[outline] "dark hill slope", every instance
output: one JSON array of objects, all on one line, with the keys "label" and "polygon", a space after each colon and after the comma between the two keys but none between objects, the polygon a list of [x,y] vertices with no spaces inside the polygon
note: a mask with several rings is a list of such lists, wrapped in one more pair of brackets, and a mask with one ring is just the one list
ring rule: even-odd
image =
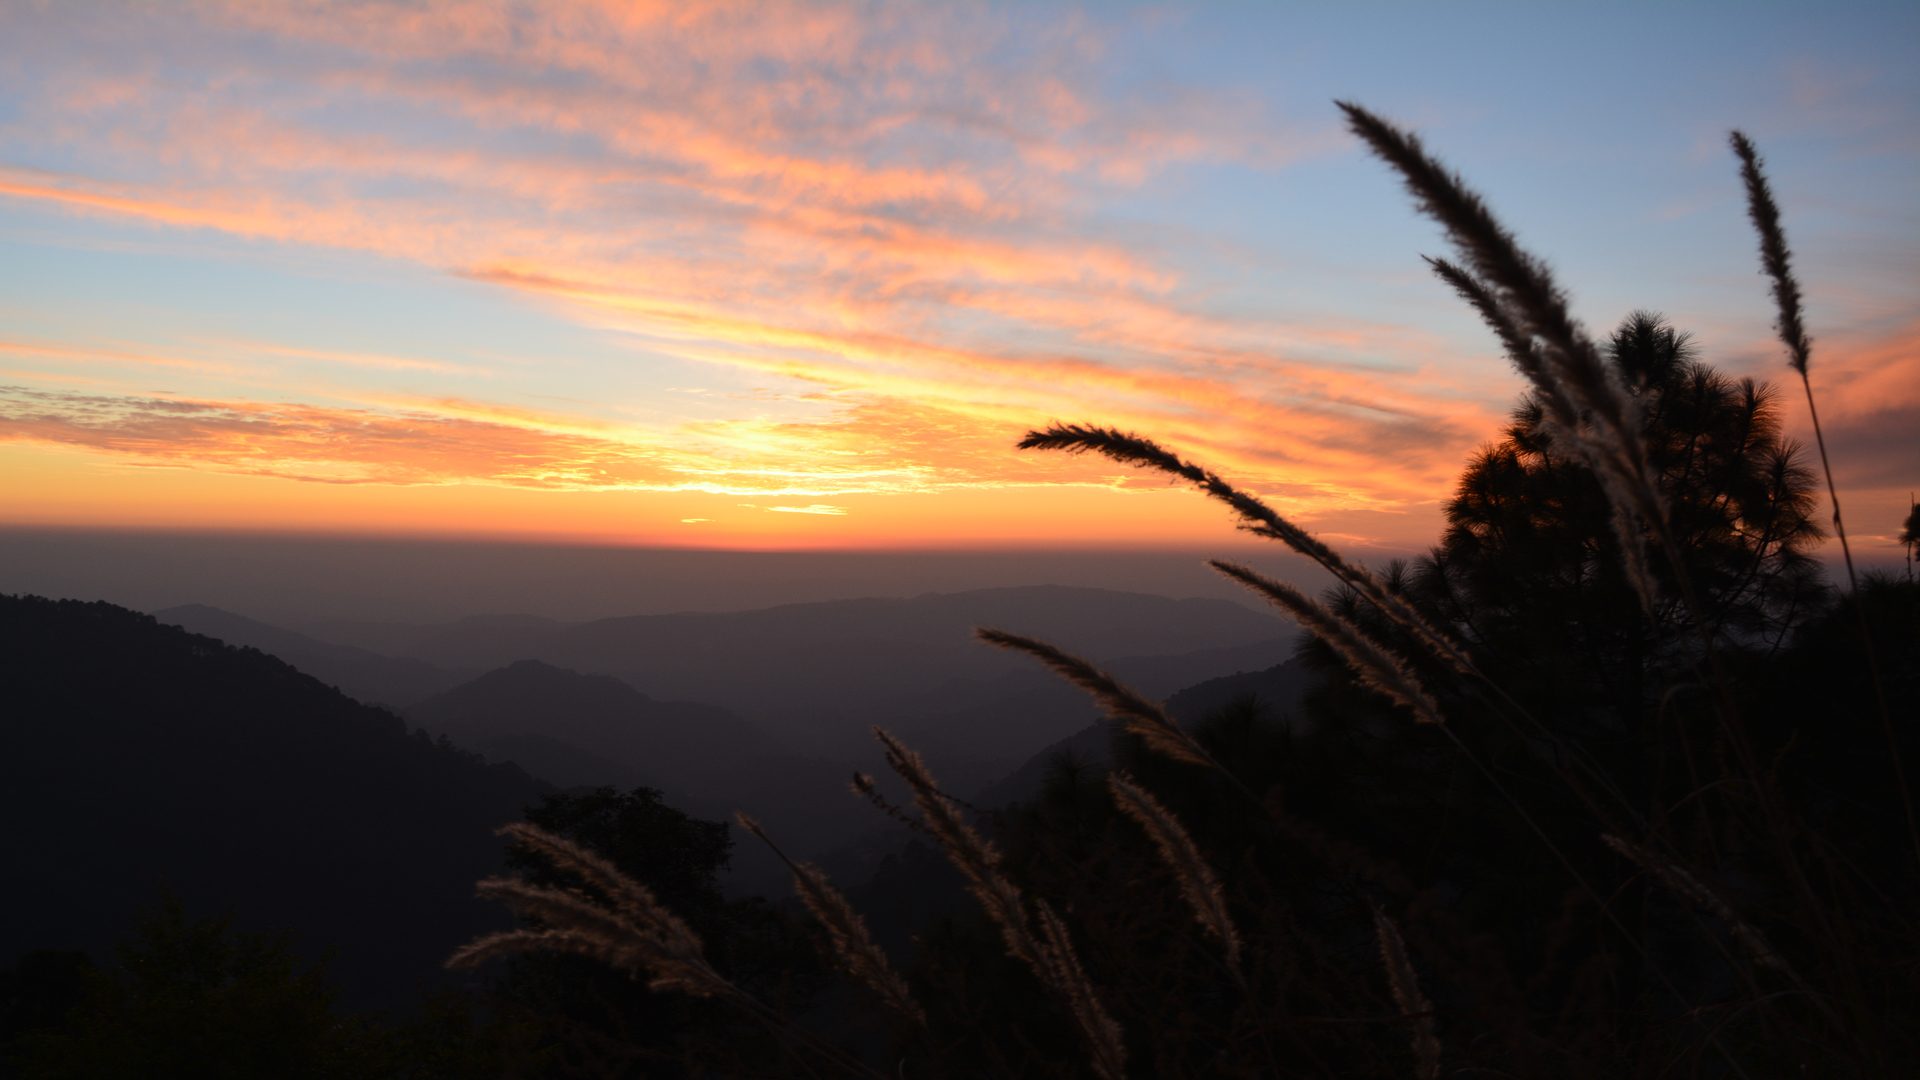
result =
[{"label": "dark hill slope", "polygon": [[[494,670],[405,710],[409,721],[495,759],[514,760],[540,777],[565,786],[617,783],[704,792],[736,782],[744,760],[783,755],[781,749],[753,726],[726,710],[696,703],[656,701],[613,676],[577,673],[532,659]],[[567,746],[602,762],[601,774],[577,775],[582,760],[548,774],[510,751],[540,747],[528,738],[552,740],[544,749],[560,765],[559,749]]]},{"label": "dark hill slope", "polygon": [[334,971],[353,1002],[399,1005],[438,973],[446,953],[499,917],[473,898],[473,882],[498,868],[502,849],[490,832],[536,798],[541,786],[515,767],[492,766],[408,731],[395,715],[361,704],[261,652],[235,648],[108,604],[0,596],[0,815],[9,825],[0,841],[0,896],[7,897],[7,917],[0,920],[0,967],[33,948],[98,948],[123,936],[133,913],[170,889],[194,912],[232,912],[241,928],[292,929],[303,952],[335,952]]},{"label": "dark hill slope", "polygon": [[257,649],[275,657],[363,702],[399,709],[456,685],[464,676],[414,658],[387,656],[360,648],[327,642],[206,605],[190,604],[154,612],[157,620],[237,646]]},{"label": "dark hill slope", "polygon": [[[1168,714],[1183,725],[1193,725],[1239,702],[1255,701],[1266,719],[1276,723],[1298,723],[1301,702],[1317,676],[1298,659],[1293,659],[1260,671],[1245,671],[1212,679],[1190,686],[1164,700]],[[1092,724],[1045,748],[1007,775],[973,796],[981,805],[1000,806],[1032,798],[1039,791],[1048,773],[1063,757],[1105,768],[1111,757],[1112,722],[1103,720]]]},{"label": "dark hill slope", "polygon": [[[995,626],[1042,638],[1096,659],[1176,653],[1290,637],[1291,628],[1271,617],[1224,601],[1180,600],[1090,589],[1030,587],[778,607],[736,614],[649,616],[602,620],[565,628],[542,640],[538,651],[521,653],[584,670],[612,673],[661,696],[713,701],[770,726],[775,719],[822,731],[837,714],[843,731],[864,746],[869,722],[896,722],[900,704],[941,697],[959,681],[988,678],[1034,666],[1030,661],[982,646],[971,637],[974,626]],[[858,687],[859,704],[847,702],[852,687]]]},{"label": "dark hill slope", "polygon": [[[1209,654],[1252,648],[1276,659],[1289,653],[1294,628],[1275,616],[1222,600],[1184,600],[1097,589],[1039,586],[924,595],[908,599],[876,598],[789,605],[744,612],[643,615],[564,625],[526,618],[468,620],[435,629],[421,627],[404,654],[447,669],[487,669],[530,658],[571,670],[613,675],[657,698],[706,702],[731,710],[771,736],[805,751],[843,758],[871,750],[870,724],[905,728],[913,718],[951,716],[955,703],[977,697],[1005,700],[1004,677],[1038,671],[1032,660],[981,645],[971,634],[976,626],[993,626],[1041,638],[1106,665],[1121,658],[1190,657],[1195,663],[1170,660],[1155,672],[1167,693],[1224,670]],[[1086,717],[1077,709],[1059,716],[1051,706],[1071,702],[1073,695],[1056,690],[1057,697],[1016,720],[996,720],[973,731],[971,750],[985,760],[1016,761],[1079,726]]]},{"label": "dark hill slope", "polygon": [[[415,705],[406,714],[409,721],[497,761],[511,761],[539,777],[562,786],[648,786],[662,790],[674,804],[702,816],[725,820],[740,809],[778,826],[783,844],[802,855],[874,826],[873,809],[845,794],[850,765],[843,760],[811,758],[790,751],[729,711],[697,703],[657,701],[612,676],[585,674],[527,659],[497,670]],[[787,891],[788,872],[756,842],[737,848],[729,879],[732,888]]]}]

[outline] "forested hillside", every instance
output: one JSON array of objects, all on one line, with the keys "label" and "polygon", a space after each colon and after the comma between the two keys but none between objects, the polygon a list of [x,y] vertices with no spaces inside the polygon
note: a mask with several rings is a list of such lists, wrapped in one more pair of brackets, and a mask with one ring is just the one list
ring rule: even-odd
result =
[{"label": "forested hillside", "polygon": [[302,955],[334,954],[333,969],[352,1001],[386,1004],[411,1002],[422,985],[444,981],[439,966],[452,946],[500,920],[472,900],[473,881],[501,867],[503,847],[492,831],[538,799],[543,787],[515,766],[491,765],[413,731],[388,711],[360,704],[272,657],[219,643],[110,604],[0,596],[0,812],[12,825],[0,842],[0,892],[9,897],[9,917],[0,923],[0,967],[31,949],[100,949],[126,935],[135,914],[170,894],[196,915],[232,913],[243,930],[291,930]]}]

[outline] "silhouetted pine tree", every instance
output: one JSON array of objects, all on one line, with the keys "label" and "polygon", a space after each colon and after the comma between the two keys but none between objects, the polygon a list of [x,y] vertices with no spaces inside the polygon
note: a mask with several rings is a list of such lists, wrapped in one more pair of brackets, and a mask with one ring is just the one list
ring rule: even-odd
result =
[{"label": "silhouetted pine tree", "polygon": [[1624,576],[1609,504],[1600,484],[1547,421],[1537,393],[1524,398],[1502,440],[1473,456],[1446,511],[1448,527],[1439,545],[1413,568],[1414,595],[1473,646],[1480,667],[1544,717],[1579,711],[1591,723],[1635,723],[1700,657],[1702,632],[1722,646],[1775,646],[1821,606],[1823,585],[1809,550],[1825,535],[1814,520],[1816,480],[1795,444],[1783,436],[1774,389],[1752,379],[1728,379],[1699,360],[1690,338],[1652,314],[1639,311],[1619,325],[1605,348],[1608,365],[1636,407],[1639,430],[1693,594],[1689,604],[1671,566],[1654,559],[1655,606],[1647,612]]}]

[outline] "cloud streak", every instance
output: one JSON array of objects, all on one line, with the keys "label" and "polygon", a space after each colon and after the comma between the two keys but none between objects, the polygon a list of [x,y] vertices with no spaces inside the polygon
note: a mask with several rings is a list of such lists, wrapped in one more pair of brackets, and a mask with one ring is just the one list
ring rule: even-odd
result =
[{"label": "cloud streak", "polygon": [[[1151,100],[1105,95],[1099,87],[1100,34],[1081,24],[1016,27],[1005,20],[922,8],[699,4],[660,9],[582,2],[543,8],[538,18],[490,3],[200,5],[184,26],[151,29],[177,48],[218,53],[218,80],[184,78],[131,65],[95,81],[57,80],[12,129],[88,147],[84,172],[0,165],[0,196],[81,213],[407,258],[548,302],[644,341],[652,354],[786,380],[785,396],[829,405],[830,422],[780,425],[744,418],[697,432],[720,452],[672,466],[619,440],[515,449],[505,427],[470,427],[444,416],[424,426],[278,406],[181,408],[153,399],[71,401],[12,423],[17,436],[71,442],[104,451],[313,479],[400,482],[461,475],[512,483],[756,485],[742,476],[837,475],[833,489],[1017,480],[1037,471],[969,433],[983,424],[1009,442],[1022,425],[1085,410],[1108,422],[1139,423],[1311,503],[1316,494],[1342,504],[1417,498],[1490,416],[1432,369],[1376,370],[1293,357],[1272,342],[1377,350],[1417,339],[1385,327],[1275,326],[1194,306],[1175,252],[1102,233],[1091,217],[1106,200],[1187,161],[1273,165],[1327,149],[1324,136],[1288,131],[1245,105],[1189,94]],[[449,375],[473,374],[466,364],[265,344],[255,355]],[[326,449],[358,424],[368,435],[348,458]],[[270,70],[251,59],[265,42],[282,60]]]},{"label": "cloud streak", "polygon": [[[1144,196],[1225,171],[1263,183],[1346,150],[1330,115],[1302,124],[1261,96],[1186,87],[1121,71],[1113,51],[1127,20],[965,5],[600,1],[523,5],[476,0],[206,2],[89,16],[76,5],[29,6],[0,50],[0,204],[51,218],[211,234],[273,249],[321,248],[429,268],[453,288],[479,286],[610,341],[603,383],[642,387],[627,424],[576,371],[565,388],[542,386],[545,356],[522,355],[517,365],[430,349],[236,339],[213,330],[189,348],[20,334],[0,345],[15,387],[0,396],[0,433],[147,464],[346,485],[496,485],[556,490],[701,491],[784,501],[767,509],[825,517],[836,499],[1064,482],[1129,491],[1154,483],[1090,463],[1034,459],[1009,450],[1023,429],[1061,418],[1135,427],[1263,492],[1299,518],[1351,525],[1359,510],[1400,515],[1418,540],[1473,444],[1497,436],[1513,383],[1491,355],[1394,320],[1252,314],[1242,271],[1310,277],[1314,266],[1220,257],[1231,236],[1157,228],[1138,213]],[[1836,424],[1857,416],[1869,454],[1887,458],[1903,445],[1887,426],[1911,414],[1911,353],[1896,345],[1833,384]],[[568,391],[587,404],[554,409]]]},{"label": "cloud streak", "polygon": [[[577,422],[454,400],[400,406],[326,407],[301,403],[203,399],[0,386],[0,439],[80,448],[155,467],[190,468],[331,484],[431,485],[476,484],[553,490],[690,492],[757,497],[914,493],[1063,481],[1055,462],[1003,467],[985,447],[937,461],[922,455],[860,449],[862,416],[770,426],[724,422],[680,431],[599,430]],[[916,420],[891,414],[886,422],[922,429],[956,422],[930,413]],[[818,515],[844,512],[829,503],[769,509]],[[943,440],[927,450],[951,450]]]}]

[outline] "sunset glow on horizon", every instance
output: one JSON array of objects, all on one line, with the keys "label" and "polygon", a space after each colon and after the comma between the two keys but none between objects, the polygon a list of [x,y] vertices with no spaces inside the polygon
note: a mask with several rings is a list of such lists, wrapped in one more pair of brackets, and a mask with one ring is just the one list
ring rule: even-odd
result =
[{"label": "sunset glow on horizon", "polygon": [[1910,6],[1551,10],[1010,5],[390,2],[68,4],[0,1],[0,525],[454,536],[749,549],[1233,544],[1228,517],[1193,493],[1102,460],[1015,451],[1021,433],[1057,419],[1132,429],[1255,490],[1312,530],[1365,548],[1412,551],[1432,541],[1466,457],[1499,435],[1521,386],[1486,333],[1419,261],[1444,242],[1340,124],[1332,98],[1352,98],[1418,130],[1557,271],[1596,337],[1637,307],[1662,311],[1721,369],[1774,381],[1789,431],[1812,438],[1779,346],[1726,130],[1745,129],[1765,153],[1808,295],[1815,386],[1858,554],[1888,560],[1920,467],[1920,11]]}]

